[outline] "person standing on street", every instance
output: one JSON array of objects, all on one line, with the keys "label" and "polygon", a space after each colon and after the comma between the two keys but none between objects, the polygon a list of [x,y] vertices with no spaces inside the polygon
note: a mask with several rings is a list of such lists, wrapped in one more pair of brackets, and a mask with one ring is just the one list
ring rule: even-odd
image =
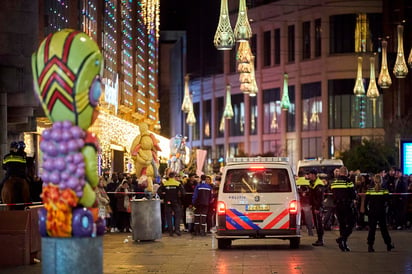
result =
[{"label": "person standing on street", "polygon": [[382,188],[382,178],[378,173],[374,177],[374,187],[367,190],[365,197],[365,208],[368,215],[369,226],[369,230],[367,240],[368,248],[368,252],[375,252],[373,245],[374,245],[376,228],[377,224],[379,224],[380,231],[383,239],[387,247],[387,251],[391,251],[394,247],[390,236],[387,228],[386,217],[386,212],[387,204],[389,197],[389,191]]},{"label": "person standing on street", "polygon": [[[160,198],[164,200],[165,214],[166,221],[170,237],[174,233],[179,236],[181,236],[180,226],[180,222],[182,218],[182,200],[185,194],[184,188],[181,183],[175,179],[177,173],[173,172],[170,172],[167,180],[162,183],[157,192]],[[174,218],[174,227],[173,224],[173,216]]]},{"label": "person standing on street", "polygon": [[205,236],[207,229],[207,216],[210,205],[212,201],[212,186],[206,182],[206,175],[201,175],[201,182],[195,188],[192,200],[192,204],[194,205],[195,209],[194,235],[198,235]]},{"label": "person standing on street", "polygon": [[352,232],[353,228],[355,224],[355,208],[354,201],[356,198],[356,193],[353,182],[349,180],[348,173],[348,169],[344,166],[339,169],[339,177],[332,182],[331,188],[336,206],[336,212],[339,224],[340,236],[336,241],[341,251],[350,251],[350,249],[347,245],[347,241]]},{"label": "person standing on street", "polygon": [[313,169],[308,172],[309,186],[309,197],[310,203],[312,207],[312,214],[318,238],[316,242],[311,245],[316,246],[323,246],[324,244],[323,238],[324,234],[324,231],[322,219],[322,215],[324,195],[324,184],[322,180],[317,176],[317,170]]},{"label": "person standing on street", "polygon": [[300,202],[302,210],[302,220],[305,224],[307,228],[307,231],[309,236],[313,236],[313,220],[311,207],[309,194],[310,192],[310,185],[309,180],[305,177],[304,172],[299,172],[298,177],[296,181],[297,186],[300,199]]}]

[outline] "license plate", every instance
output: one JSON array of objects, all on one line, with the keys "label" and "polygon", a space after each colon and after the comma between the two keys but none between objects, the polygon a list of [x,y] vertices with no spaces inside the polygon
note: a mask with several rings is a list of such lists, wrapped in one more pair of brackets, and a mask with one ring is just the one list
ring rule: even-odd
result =
[{"label": "license plate", "polygon": [[247,205],[246,206],[246,211],[269,211],[270,209],[269,205],[265,204],[249,204]]}]

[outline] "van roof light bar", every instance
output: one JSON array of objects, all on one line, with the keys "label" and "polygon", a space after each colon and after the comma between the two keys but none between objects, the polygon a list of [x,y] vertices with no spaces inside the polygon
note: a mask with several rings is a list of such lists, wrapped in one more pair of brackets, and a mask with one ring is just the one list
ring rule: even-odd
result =
[{"label": "van roof light bar", "polygon": [[235,157],[233,158],[229,158],[227,159],[227,163],[259,163],[278,162],[289,162],[289,161],[288,157]]}]

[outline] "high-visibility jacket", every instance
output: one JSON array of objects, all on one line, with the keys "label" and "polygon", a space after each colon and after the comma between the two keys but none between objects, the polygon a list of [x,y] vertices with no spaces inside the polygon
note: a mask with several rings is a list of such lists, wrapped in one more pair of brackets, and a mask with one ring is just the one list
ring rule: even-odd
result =
[{"label": "high-visibility jacket", "polygon": [[169,179],[163,182],[159,188],[157,192],[162,199],[163,199],[165,204],[173,204],[177,203],[181,204],[182,200],[183,196],[184,198],[185,191],[181,183],[173,178],[169,178]]},{"label": "high-visibility jacket", "polygon": [[27,172],[27,168],[26,157],[22,155],[15,153],[10,153],[6,155],[5,155],[3,159],[2,166],[5,171],[6,169],[6,177],[13,176],[24,177],[22,178],[26,177]]},{"label": "high-visibility jacket", "polygon": [[381,189],[377,191],[373,188],[369,188],[365,194],[365,207],[366,211],[369,216],[385,216],[386,212],[387,203],[389,199],[389,191],[386,189]]},{"label": "high-visibility jacket", "polygon": [[310,192],[310,196],[309,194],[310,200],[310,204],[312,205],[312,209],[315,210],[319,210],[323,207],[324,193],[325,187],[323,181],[319,178],[315,178],[317,179],[313,182],[310,181],[310,186],[309,184]]},{"label": "high-visibility jacket", "polygon": [[353,203],[353,200],[356,199],[356,193],[353,182],[349,180],[350,179],[344,176],[340,176],[332,182],[331,187],[334,199],[337,204],[342,203]]}]

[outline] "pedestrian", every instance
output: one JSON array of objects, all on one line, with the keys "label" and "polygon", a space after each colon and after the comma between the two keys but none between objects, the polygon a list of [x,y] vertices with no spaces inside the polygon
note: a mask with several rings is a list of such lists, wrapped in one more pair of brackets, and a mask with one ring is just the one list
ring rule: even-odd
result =
[{"label": "pedestrian", "polygon": [[301,220],[303,221],[307,228],[308,236],[313,236],[313,219],[311,206],[309,194],[310,192],[310,184],[303,171],[299,171],[298,176],[298,180],[297,178],[296,183],[298,190],[302,211],[302,215]]},{"label": "pedestrian", "polygon": [[368,252],[375,252],[373,245],[374,245],[376,228],[377,224],[379,224],[380,231],[383,239],[387,247],[387,251],[391,251],[394,247],[390,236],[388,230],[386,220],[386,214],[387,204],[389,197],[389,190],[382,188],[382,177],[378,174],[376,174],[373,179],[374,183],[374,187],[367,190],[365,197],[365,208],[368,215],[369,229],[367,240],[368,248]]},{"label": "pedestrian", "polygon": [[397,168],[395,170],[394,191],[392,194],[392,200],[395,214],[394,215],[394,226],[397,230],[401,230],[405,228],[406,224],[407,206],[407,196],[404,195],[408,192],[408,187],[407,178],[403,174],[401,169]]},{"label": "pedestrian", "polygon": [[157,192],[160,197],[164,202],[164,206],[165,216],[169,234],[172,237],[174,233],[181,237],[180,224],[182,217],[182,201],[185,192],[183,187],[181,183],[175,179],[177,173],[173,172],[170,172],[167,180],[162,183]]},{"label": "pedestrian", "polygon": [[210,205],[212,201],[212,186],[206,182],[207,175],[201,175],[200,179],[201,181],[195,188],[192,200],[192,204],[194,205],[195,209],[194,236],[198,235],[205,236],[207,229],[207,216]]},{"label": "pedestrian", "polygon": [[317,233],[317,241],[312,244],[314,246],[324,246],[323,234],[324,236],[324,231],[322,219],[323,204],[324,196],[324,184],[322,180],[317,176],[317,169],[312,169],[307,174],[309,181],[309,194],[310,202],[312,209],[312,214],[314,223]]},{"label": "pedestrian", "polygon": [[96,194],[96,199],[98,203],[99,215],[99,217],[104,219],[105,221],[106,227],[106,231],[110,231],[109,221],[108,221],[112,212],[110,205],[110,199],[104,188],[105,184],[105,180],[106,181],[104,177],[100,177],[99,180],[98,185],[95,190]]},{"label": "pedestrian", "polygon": [[339,177],[332,182],[331,189],[333,194],[334,200],[336,207],[336,214],[338,219],[339,225],[340,237],[336,239],[339,247],[343,251],[351,251],[347,244],[347,241],[352,232],[353,228],[355,224],[355,206],[354,201],[356,198],[356,193],[353,182],[349,179],[348,174],[348,169],[344,166],[342,166],[339,171]]},{"label": "pedestrian", "polygon": [[131,187],[128,179],[123,179],[122,183],[119,186],[116,190],[116,195],[115,193],[116,200],[116,204],[118,217],[117,222],[117,227],[120,232],[131,232],[131,228],[130,221],[131,216],[130,199],[132,198]]},{"label": "pedestrian", "polygon": [[187,217],[186,215],[191,216],[192,214],[193,209],[192,200],[194,190],[197,184],[196,178],[195,180],[196,174],[194,173],[190,173],[189,176],[183,185],[183,186],[185,190],[185,195],[183,199],[183,220],[185,225],[185,229],[191,234],[194,230],[193,225],[193,221],[188,222]]},{"label": "pedestrian", "polygon": [[120,183],[117,173],[113,173],[109,182],[106,186],[106,191],[108,194],[110,201],[110,206],[112,210],[112,213],[110,217],[108,226],[111,228],[110,232],[118,232],[118,217],[117,204],[117,200],[115,194],[117,188],[119,187]]}]

